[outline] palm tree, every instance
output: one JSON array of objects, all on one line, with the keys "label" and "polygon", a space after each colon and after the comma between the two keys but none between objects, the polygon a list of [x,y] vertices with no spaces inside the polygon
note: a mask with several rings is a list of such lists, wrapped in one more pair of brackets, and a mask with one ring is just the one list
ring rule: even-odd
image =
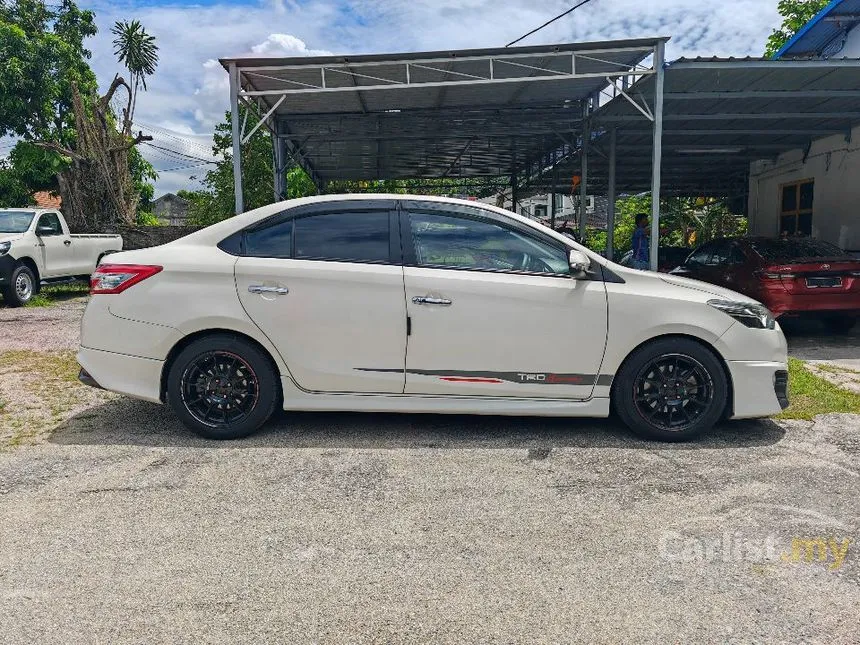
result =
[{"label": "palm tree", "polygon": [[158,48],[154,36],[149,35],[137,19],[130,22],[117,21],[111,30],[115,37],[113,41],[114,53],[117,57],[119,62],[125,65],[131,76],[131,92],[128,108],[125,115],[124,132],[130,132],[139,86],[146,90],[146,77],[154,74],[158,61]]}]

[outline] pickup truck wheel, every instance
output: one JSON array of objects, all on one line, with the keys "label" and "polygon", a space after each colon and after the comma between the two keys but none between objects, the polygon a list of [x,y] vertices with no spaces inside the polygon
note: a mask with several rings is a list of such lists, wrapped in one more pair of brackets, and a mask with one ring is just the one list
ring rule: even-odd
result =
[{"label": "pickup truck wheel", "polygon": [[2,294],[7,305],[11,307],[20,307],[27,303],[32,297],[37,289],[37,285],[35,276],[33,272],[28,266],[22,264],[15,267],[11,276],[10,285],[2,290]]},{"label": "pickup truck wheel", "polygon": [[228,334],[214,334],[193,342],[176,356],[169,369],[166,391],[168,402],[182,422],[197,434],[210,439],[237,439],[253,433],[267,421],[274,411],[278,400],[278,379],[268,357],[250,342]]},{"label": "pickup truck wheel", "polygon": [[728,395],[728,380],[719,359],[703,345],[688,339],[674,338],[654,341],[635,351],[625,362],[616,379],[613,389],[613,403],[620,418],[636,433],[649,438],[671,442],[688,440],[709,429],[720,420],[727,405]]}]

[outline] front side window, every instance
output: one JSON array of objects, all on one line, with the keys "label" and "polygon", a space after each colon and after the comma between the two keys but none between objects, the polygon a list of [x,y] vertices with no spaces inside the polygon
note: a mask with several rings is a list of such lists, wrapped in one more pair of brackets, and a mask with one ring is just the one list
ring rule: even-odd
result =
[{"label": "front side window", "polygon": [[688,264],[706,265],[711,263],[711,259],[714,249],[714,243],[709,243],[700,247],[691,254],[687,261]]},{"label": "front side window", "polygon": [[564,249],[546,243],[527,235],[491,222],[446,214],[413,212],[409,215],[410,227],[418,266],[495,271],[517,271],[552,274],[569,274],[567,254]]},{"label": "front side window", "polygon": [[385,211],[350,212],[316,215],[294,219],[294,238],[295,258],[364,262],[388,262],[390,258],[389,214]]},{"label": "front side window", "polygon": [[[55,213],[47,213],[40,216],[37,226],[37,229],[41,229],[38,235],[49,235],[53,236],[62,234],[62,229],[59,218]],[[46,231],[50,228],[50,232]]]}]

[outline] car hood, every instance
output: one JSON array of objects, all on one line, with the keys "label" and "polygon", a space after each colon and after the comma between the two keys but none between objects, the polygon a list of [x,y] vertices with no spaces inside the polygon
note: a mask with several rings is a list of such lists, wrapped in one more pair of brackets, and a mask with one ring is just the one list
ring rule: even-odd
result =
[{"label": "car hood", "polygon": [[739,302],[746,302],[757,303],[757,301],[740,293],[708,283],[671,274],[659,274],[659,278],[668,284],[682,287],[690,289],[715,296],[721,299]]},{"label": "car hood", "polygon": [[0,233],[0,242],[13,241],[20,240],[24,235],[20,233]]}]

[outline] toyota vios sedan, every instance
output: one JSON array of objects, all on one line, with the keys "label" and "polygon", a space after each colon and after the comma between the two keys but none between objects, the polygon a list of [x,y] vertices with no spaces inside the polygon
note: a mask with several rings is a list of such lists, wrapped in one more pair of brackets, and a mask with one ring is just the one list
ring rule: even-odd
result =
[{"label": "toyota vios sedan", "polygon": [[344,195],[305,198],[271,205],[234,217],[160,247],[114,254],[92,274],[92,295],[83,319],[79,359],[83,382],[144,400],[169,404],[182,422],[204,437],[233,440],[260,429],[276,409],[607,417],[612,408],[634,432],[665,441],[690,438],[721,419],[769,416],[787,405],[786,342],[768,309],[748,297],[719,287],[679,277],[633,270],[616,265],[548,228],[502,209],[454,199],[396,195]]}]

